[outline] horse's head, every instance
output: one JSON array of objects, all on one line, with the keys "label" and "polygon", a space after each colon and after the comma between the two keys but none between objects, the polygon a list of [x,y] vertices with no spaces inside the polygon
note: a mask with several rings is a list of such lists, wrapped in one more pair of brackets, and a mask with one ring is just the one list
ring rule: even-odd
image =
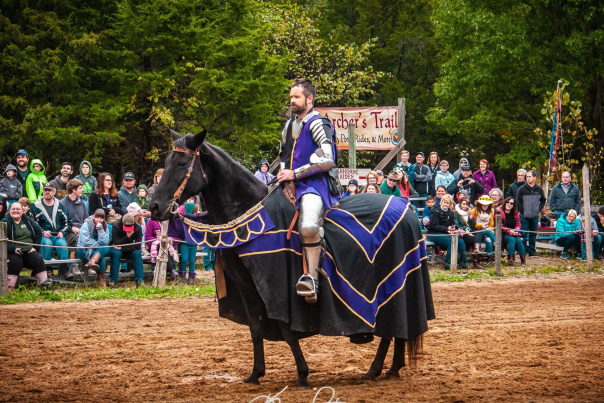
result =
[{"label": "horse's head", "polygon": [[174,143],[174,148],[166,160],[165,169],[160,182],[155,192],[149,207],[152,214],[152,219],[159,221],[167,219],[171,211],[179,204],[191,197],[200,193],[207,184],[208,179],[202,171],[201,148],[206,136],[205,130],[196,135],[188,134],[184,136],[170,130]]}]

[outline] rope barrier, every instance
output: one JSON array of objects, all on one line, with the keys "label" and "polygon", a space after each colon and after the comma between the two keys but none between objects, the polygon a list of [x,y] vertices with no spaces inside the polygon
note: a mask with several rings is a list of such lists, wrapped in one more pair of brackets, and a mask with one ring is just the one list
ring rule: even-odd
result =
[{"label": "rope barrier", "polygon": [[[16,244],[23,245],[27,245],[37,247],[59,248],[66,249],[96,249],[110,247],[118,247],[134,245],[140,245],[146,243],[153,242],[158,238],[151,240],[146,240],[141,242],[137,242],[125,244],[104,245],[100,246],[82,247],[63,246],[45,245],[30,243],[19,241],[15,241],[8,239],[4,239],[0,240],[0,242],[7,241]],[[176,243],[187,242],[183,240],[178,240],[170,238],[171,242]]]}]

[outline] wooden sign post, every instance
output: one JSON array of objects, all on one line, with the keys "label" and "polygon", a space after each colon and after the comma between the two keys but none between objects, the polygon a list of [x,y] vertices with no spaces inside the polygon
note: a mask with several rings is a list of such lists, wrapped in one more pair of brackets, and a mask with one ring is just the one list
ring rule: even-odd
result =
[{"label": "wooden sign post", "polygon": [[[583,219],[585,219],[585,237],[587,265],[588,270],[593,270],[593,248],[592,241],[591,212],[590,191],[589,168],[586,162],[582,170],[583,194],[584,201],[583,206]],[[582,253],[579,250],[578,253]]]}]

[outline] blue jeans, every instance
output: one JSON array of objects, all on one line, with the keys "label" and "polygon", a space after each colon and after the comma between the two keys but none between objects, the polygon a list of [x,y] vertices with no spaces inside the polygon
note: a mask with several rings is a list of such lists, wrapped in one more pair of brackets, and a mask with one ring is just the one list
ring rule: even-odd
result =
[{"label": "blue jeans", "polygon": [[519,255],[525,255],[525,248],[521,237],[517,237],[504,234],[503,239],[506,245],[507,255],[514,255],[517,249]]},{"label": "blue jeans", "polygon": [[179,271],[183,272],[187,272],[187,264],[190,273],[195,273],[195,266],[197,249],[197,245],[187,244],[189,243],[180,242],[178,248],[181,255],[179,266]]},{"label": "blue jeans", "polygon": [[[103,247],[96,249],[92,250],[92,255],[97,252],[102,256],[98,264],[99,268],[98,273],[105,273],[107,264],[106,260],[107,257],[112,259],[115,254],[114,249],[107,246]],[[81,249],[77,249],[76,254],[79,259],[85,264],[90,260],[86,256],[85,251],[87,250]]]},{"label": "blue jeans", "polygon": [[[598,235],[594,237],[592,244],[592,250],[593,258],[598,258],[600,254],[600,250],[602,242],[602,235],[598,234]],[[586,251],[586,244],[582,242],[581,247],[581,255],[584,260],[585,260],[587,256]]]},{"label": "blue jeans", "polygon": [[[53,256],[52,252],[53,250],[52,246],[67,246],[67,242],[65,237],[59,238],[55,236],[52,236],[49,238],[42,237],[41,245],[45,245],[47,246],[42,246],[40,252],[44,260],[50,260]],[[56,252],[59,260],[69,259],[69,254],[68,249],[64,248],[56,248]]]},{"label": "blue jeans", "polygon": [[483,239],[486,247],[487,255],[493,255],[493,246],[495,241],[495,237],[494,233],[490,230],[481,230],[481,232],[476,233],[474,236],[475,244],[479,247]]},{"label": "blue jeans", "polygon": [[525,249],[528,249],[529,256],[536,255],[536,246],[535,248],[537,234],[535,233],[538,229],[539,217],[527,218],[520,216],[521,230],[526,231],[535,231],[530,233],[523,232],[522,236]]},{"label": "blue jeans", "polygon": [[[450,258],[451,246],[452,240],[450,236],[429,236],[428,237],[430,241],[437,245],[439,248],[447,250],[446,254],[446,258],[445,267],[447,270],[450,266]],[[463,238],[458,237],[458,259],[459,265],[463,268],[467,267],[466,251],[466,247]]]},{"label": "blue jeans", "polygon": [[118,282],[120,267],[120,260],[123,258],[132,260],[136,283],[139,284],[144,282],[144,273],[142,257],[140,248],[136,250],[129,252],[124,252],[121,250],[113,249],[113,253],[114,255],[111,260],[110,282],[114,283]]}]

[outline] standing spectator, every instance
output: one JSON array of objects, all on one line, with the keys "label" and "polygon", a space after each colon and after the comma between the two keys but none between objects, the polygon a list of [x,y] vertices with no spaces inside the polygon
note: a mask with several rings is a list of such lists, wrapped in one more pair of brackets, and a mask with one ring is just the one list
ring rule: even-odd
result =
[{"label": "standing spectator", "polygon": [[501,207],[498,212],[502,217],[502,228],[503,242],[505,243],[507,252],[507,264],[513,266],[517,266],[515,259],[515,253],[517,250],[520,257],[520,265],[525,266],[526,264],[526,254],[524,245],[522,241],[522,234],[518,231],[521,229],[520,218],[516,208],[516,203],[514,198],[508,197],[503,202]]},{"label": "standing spectator", "polygon": [[572,178],[570,171],[563,171],[561,178],[561,182],[554,186],[549,199],[550,209],[557,214],[561,214],[570,210],[580,211],[582,204],[582,195],[579,187],[571,182]]},{"label": "standing spectator", "polygon": [[34,276],[38,279],[42,286],[46,286],[52,284],[47,277],[44,259],[42,257],[33,246],[25,244],[16,244],[10,241],[17,241],[32,244],[41,244],[42,230],[35,220],[23,214],[22,206],[16,201],[11,207],[9,214],[1,220],[7,224],[7,236],[8,240],[7,249],[8,272],[7,277],[8,290],[11,291],[15,288],[21,270],[25,267],[30,268]]},{"label": "standing spectator", "polygon": [[87,218],[81,227],[80,235],[77,242],[78,247],[96,248],[94,249],[77,249],[77,256],[86,264],[86,268],[95,271],[97,275],[99,288],[106,288],[106,266],[107,268],[106,258],[111,258],[111,267],[118,267],[120,263],[117,251],[113,248],[109,248],[109,230],[108,225],[105,220],[105,212],[101,209],[97,209],[93,215]]},{"label": "standing spectator", "polygon": [[521,186],[525,184],[525,182],[526,170],[521,168],[522,169],[518,169],[517,174],[517,179],[510,186],[506,195],[508,197],[513,197],[515,200],[517,195],[518,190]]},{"label": "standing spectator", "polygon": [[497,185],[494,173],[489,169],[489,162],[485,159],[481,159],[479,163],[480,169],[474,172],[473,177],[476,181],[482,185],[483,191],[479,194],[477,194],[477,198],[483,195],[488,195],[491,190],[492,189],[497,187]]},{"label": "standing spectator", "polygon": [[89,211],[95,211],[100,208],[104,210],[106,215],[106,221],[111,225],[121,219],[121,206],[116,188],[111,174],[107,173],[101,173],[98,178],[97,187],[96,192],[91,194],[89,200]]},{"label": "standing spectator", "polygon": [[488,195],[491,198],[493,202],[493,206],[492,206],[496,213],[502,206],[503,208],[503,193],[501,189],[497,188],[492,188]]},{"label": "standing spectator", "polygon": [[[556,230],[555,239],[556,245],[563,247],[563,251],[561,255],[562,259],[569,259],[568,250],[574,247],[579,256],[581,249],[581,222],[575,218],[577,218],[577,212],[572,209],[567,212],[562,214],[558,219],[556,223]],[[530,172],[530,171],[527,174],[527,183]]]},{"label": "standing spectator", "polygon": [[53,183],[56,189],[56,195],[55,197],[59,200],[63,199],[67,194],[67,184],[73,171],[72,163],[67,162],[63,162],[61,168],[60,175],[58,175],[50,182]]},{"label": "standing spectator", "polygon": [[[179,266],[179,273],[180,281],[184,282],[186,278],[187,266],[188,264],[189,278],[188,276],[189,283],[194,283],[195,277],[196,276],[195,269],[197,246],[196,244],[182,241],[179,244],[178,248],[181,255]],[[179,207],[179,212],[189,215],[197,213],[199,208],[195,203],[186,203]]]},{"label": "standing spectator", "polygon": [[136,204],[138,204],[142,210],[147,211],[149,210],[149,204],[151,200],[151,199],[148,195],[148,190],[146,185],[142,184],[138,186],[137,191],[137,196],[135,200],[134,200]]},{"label": "standing spectator", "polygon": [[[54,197],[56,190],[53,183],[48,183],[43,186],[43,196],[32,204],[31,211],[39,225],[42,229],[41,254],[44,260],[52,260],[53,247],[60,247],[55,249],[59,260],[64,260],[69,258],[68,248],[61,248],[67,246],[66,236],[71,232],[72,223],[66,208]],[[52,269],[47,272],[52,276]]]},{"label": "standing spectator", "polygon": [[391,172],[386,179],[386,181],[380,186],[382,194],[388,195],[392,195],[398,197],[402,197],[398,186],[398,182],[400,182],[403,176],[399,174],[398,175],[393,172]]},{"label": "standing spectator", "polygon": [[[450,270],[451,236],[444,236],[440,234],[452,234],[456,231],[454,214],[451,208],[454,205],[452,195],[445,195],[441,201],[441,204],[430,214],[430,223],[428,229],[428,239],[442,249],[446,247],[446,253],[445,270]],[[466,248],[464,240],[460,237],[458,240],[458,258],[461,269],[467,267]]]},{"label": "standing spectator", "polygon": [[[432,180],[432,175],[428,166],[423,165],[424,155],[422,151],[416,153],[416,162],[414,171],[415,175],[415,179],[413,185],[420,198],[428,197],[429,185]],[[421,208],[425,207],[425,201],[422,200],[412,203],[415,207],[419,207]]]},{"label": "standing spectator", "polygon": [[374,171],[377,173],[378,177],[377,185],[380,186],[381,186],[384,181],[384,176],[383,171],[379,170],[376,170],[378,171]]},{"label": "standing spectator", "polygon": [[[594,219],[596,223],[599,234],[604,238],[604,206],[601,206],[597,212],[591,214]],[[599,254],[600,258],[604,257],[603,255],[604,241],[601,245],[599,252],[598,250],[598,256]]]},{"label": "standing spectator", "polygon": [[428,194],[434,196],[435,194],[436,187],[435,184],[436,176],[440,169],[440,158],[437,152],[433,151],[429,155],[427,167],[429,168],[432,179],[429,183],[429,189]]},{"label": "standing spectator", "polygon": [[476,206],[470,213],[472,219],[476,221],[475,229],[479,231],[474,234],[475,248],[475,253],[479,253],[479,249],[482,242],[484,239],[487,255],[487,263],[494,263],[493,250],[493,245],[495,242],[495,236],[493,232],[494,226],[494,219],[495,213],[492,207],[493,201],[489,196],[481,196],[477,201]]},{"label": "standing spectator", "polygon": [[462,168],[461,175],[458,180],[452,182],[447,188],[447,192],[452,195],[458,200],[461,195],[467,196],[470,200],[470,204],[474,205],[477,198],[477,194],[483,193],[483,188],[481,184],[474,180],[471,176],[471,167],[468,165],[464,165]]},{"label": "standing spectator", "polygon": [[34,159],[31,163],[31,172],[28,174],[25,187],[27,195],[31,203],[33,203],[41,197],[42,197],[42,188],[44,184],[48,182],[44,174],[45,173],[45,169],[40,159]]},{"label": "standing spectator", "polygon": [[127,213],[123,218],[115,223],[112,227],[112,242],[114,246],[115,256],[112,260],[109,285],[113,286],[117,285],[120,268],[120,261],[122,257],[132,260],[133,267],[135,275],[135,281],[136,287],[144,287],[144,274],[142,257],[140,245],[143,238],[143,234],[142,227],[135,222],[135,218]]},{"label": "standing spectator", "polygon": [[11,164],[7,164],[4,173],[4,178],[0,182],[0,192],[5,193],[8,201],[10,205],[17,200],[22,197],[23,186],[17,178],[18,174],[15,166]]},{"label": "standing spectator", "polygon": [[123,178],[123,185],[120,189],[118,193],[118,197],[120,202],[121,208],[121,214],[126,214],[128,213],[127,209],[128,205],[134,201],[137,196],[136,193],[136,188],[135,184],[136,182],[134,174],[128,171]]},{"label": "standing spectator", "polygon": [[161,180],[164,170],[163,168],[157,170],[154,176],[153,183],[153,184],[148,190],[148,196],[152,198],[154,197],[155,191]]},{"label": "standing spectator", "polygon": [[445,159],[440,162],[440,171],[436,171],[436,176],[434,182],[435,190],[442,184],[446,189],[455,179],[454,175],[448,171],[449,165]]},{"label": "standing spectator", "polygon": [[598,233],[598,226],[596,220],[590,215],[584,216],[584,214],[580,214],[576,219],[581,222],[581,260],[587,260],[586,237],[589,236],[586,232],[586,220],[589,219],[591,220],[591,226],[592,232],[591,236],[592,244],[592,254],[594,259],[600,259],[600,251],[602,243],[602,235]]},{"label": "standing spectator", "polygon": [[269,172],[268,171],[270,166],[269,162],[265,159],[262,159],[259,164],[258,166],[258,170],[256,172],[254,176],[267,186],[268,184],[276,177]]},{"label": "standing spectator", "polygon": [[347,190],[343,195],[342,197],[345,197],[358,194],[359,193],[358,182],[356,179],[351,179],[348,184],[347,189]]},{"label": "standing spectator", "polygon": [[536,182],[536,173],[533,169],[526,173],[526,183],[519,188],[516,198],[516,203],[520,217],[522,231],[531,231],[529,232],[523,232],[523,240],[526,250],[528,242],[528,249],[529,257],[537,256],[535,246],[539,220],[539,215],[546,203],[546,198],[542,189]]},{"label": "standing spectator", "polygon": [[381,193],[381,189],[380,188],[377,184],[371,183],[370,183],[366,185],[362,193]]},{"label": "standing spectator", "polygon": [[409,163],[408,161],[410,157],[410,155],[409,151],[405,150],[404,149],[401,153],[401,162],[393,167],[395,168],[400,167],[404,173],[406,173],[412,186],[414,186],[415,174],[415,169],[414,165]]},{"label": "standing spectator", "polygon": [[92,164],[88,161],[85,160],[80,163],[79,174],[75,177],[83,183],[83,194],[82,196],[84,200],[88,200],[91,194],[95,192],[97,188],[97,181],[93,174],[93,169]]},{"label": "standing spectator", "polygon": [[[472,219],[470,215],[470,205],[469,198],[462,196],[459,201],[454,210],[456,228],[461,231],[464,242],[466,246],[466,252],[471,251],[474,246],[474,237],[471,233],[471,228],[475,226],[475,220]],[[474,265],[479,267],[478,259],[474,258]]]},{"label": "standing spectator", "polygon": [[4,218],[7,214],[9,209],[7,195],[4,193],[0,193],[0,220]]},{"label": "standing spectator", "polygon": [[470,166],[469,161],[467,158],[464,157],[460,159],[459,164],[459,168],[453,173],[455,180],[459,180],[461,178],[463,169],[461,169],[465,166]]},{"label": "standing spectator", "polygon": [[26,190],[26,181],[28,176],[31,172],[29,165],[28,151],[21,149],[16,153],[16,162],[18,170],[17,180],[22,184],[22,188]]}]

